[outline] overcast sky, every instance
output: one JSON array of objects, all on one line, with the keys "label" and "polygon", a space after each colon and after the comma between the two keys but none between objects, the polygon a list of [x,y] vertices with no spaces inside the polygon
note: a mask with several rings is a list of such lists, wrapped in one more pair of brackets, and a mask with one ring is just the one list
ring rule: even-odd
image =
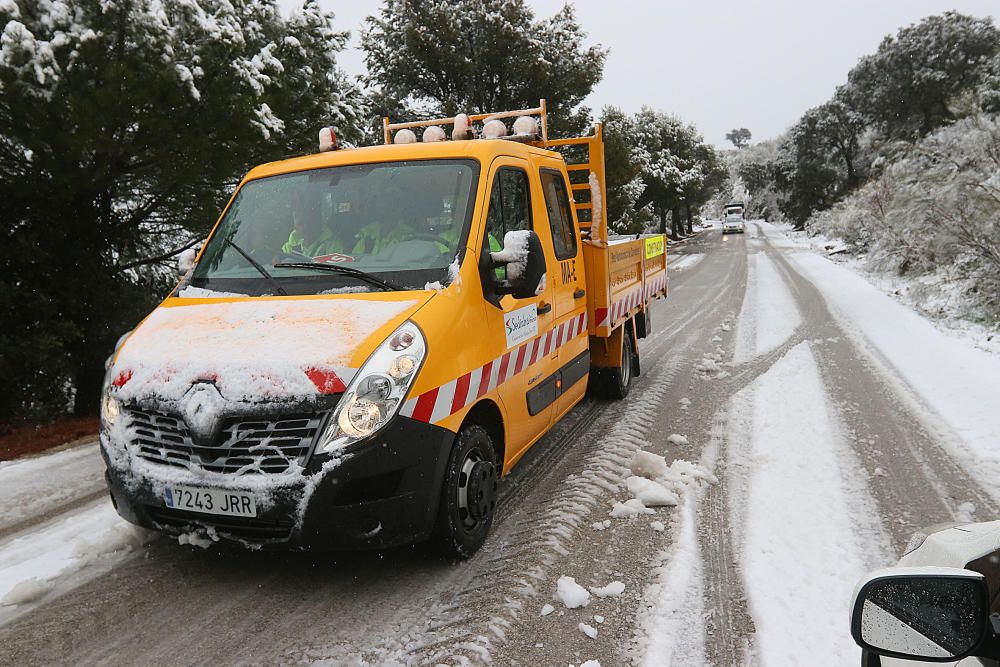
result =
[{"label": "overcast sky", "polygon": [[[738,127],[749,127],[756,141],[779,135],[807,109],[827,101],[859,57],[875,50],[883,37],[926,16],[953,9],[976,17],[991,16],[1000,23],[999,0],[786,0],[782,1],[702,0],[695,2],[640,0],[575,0],[578,20],[589,35],[589,43],[599,43],[610,49],[603,78],[587,102],[596,111],[610,103],[632,113],[645,104],[674,114],[696,125],[710,143],[725,145],[725,132]],[[340,56],[340,64],[350,73],[359,74],[365,71],[359,36],[365,17],[378,11],[379,0],[320,0],[321,6],[336,13],[335,27],[352,31],[351,49]],[[526,0],[539,16],[550,16],[562,6],[565,0]],[[296,0],[278,0],[286,10],[301,3]]]}]

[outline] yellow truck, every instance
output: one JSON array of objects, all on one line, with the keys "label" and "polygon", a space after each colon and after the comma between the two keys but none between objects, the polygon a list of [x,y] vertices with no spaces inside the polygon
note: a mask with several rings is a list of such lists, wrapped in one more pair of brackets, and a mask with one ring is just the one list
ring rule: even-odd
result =
[{"label": "yellow truck", "polygon": [[[665,237],[609,239],[602,201],[606,201],[601,127],[589,137],[549,140],[544,102],[536,109],[408,123],[385,123],[385,146],[338,149],[332,130],[320,131],[321,153],[257,166],[244,177],[191,268],[172,293],[119,343],[109,362],[101,408],[101,446],[112,503],[127,521],[172,534],[199,532],[256,547],[379,548],[433,538],[451,555],[467,558],[483,544],[492,523],[501,479],[534,444],[591,389],[622,399],[639,368],[637,340],[650,333],[649,301],[667,295]],[[577,162],[568,165],[560,151],[576,152]]]}]

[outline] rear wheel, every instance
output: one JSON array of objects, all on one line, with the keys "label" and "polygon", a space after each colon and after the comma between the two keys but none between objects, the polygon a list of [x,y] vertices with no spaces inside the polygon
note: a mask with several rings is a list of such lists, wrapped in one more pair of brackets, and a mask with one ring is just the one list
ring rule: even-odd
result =
[{"label": "rear wheel", "polygon": [[608,398],[619,400],[627,397],[636,366],[636,355],[631,335],[630,336],[627,326],[623,332],[621,367],[600,369],[600,376],[601,393]]},{"label": "rear wheel", "polygon": [[499,485],[499,469],[494,444],[488,432],[481,426],[473,424],[463,427],[457,436],[449,458],[444,478],[435,538],[441,549],[451,558],[464,559],[471,557],[484,543],[492,525],[494,517]]}]

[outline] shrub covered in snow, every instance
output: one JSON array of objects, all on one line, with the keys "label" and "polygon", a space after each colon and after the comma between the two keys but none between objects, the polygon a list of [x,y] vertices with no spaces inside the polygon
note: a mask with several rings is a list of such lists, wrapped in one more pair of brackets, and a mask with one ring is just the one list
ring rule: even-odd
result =
[{"label": "shrub covered in snow", "polygon": [[[831,209],[814,215],[806,226],[812,232],[842,239],[853,251],[861,255],[869,270],[917,278],[914,302],[933,314],[953,314],[996,323],[1000,317],[1000,114],[977,114],[931,134],[913,146],[903,145],[886,161],[882,173]],[[944,303],[950,293],[952,303]]]}]

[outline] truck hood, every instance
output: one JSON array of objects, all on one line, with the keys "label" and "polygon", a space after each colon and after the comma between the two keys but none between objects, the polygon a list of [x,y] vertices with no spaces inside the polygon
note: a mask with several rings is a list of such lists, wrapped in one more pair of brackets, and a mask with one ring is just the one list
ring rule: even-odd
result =
[{"label": "truck hood", "polygon": [[410,292],[313,298],[217,300],[169,299],[141,323],[121,347],[107,376],[113,393],[123,401],[167,400],[178,401],[197,384],[212,383],[226,402],[251,402],[302,399],[343,392],[364,360],[399,325],[424,304],[431,295]]}]

